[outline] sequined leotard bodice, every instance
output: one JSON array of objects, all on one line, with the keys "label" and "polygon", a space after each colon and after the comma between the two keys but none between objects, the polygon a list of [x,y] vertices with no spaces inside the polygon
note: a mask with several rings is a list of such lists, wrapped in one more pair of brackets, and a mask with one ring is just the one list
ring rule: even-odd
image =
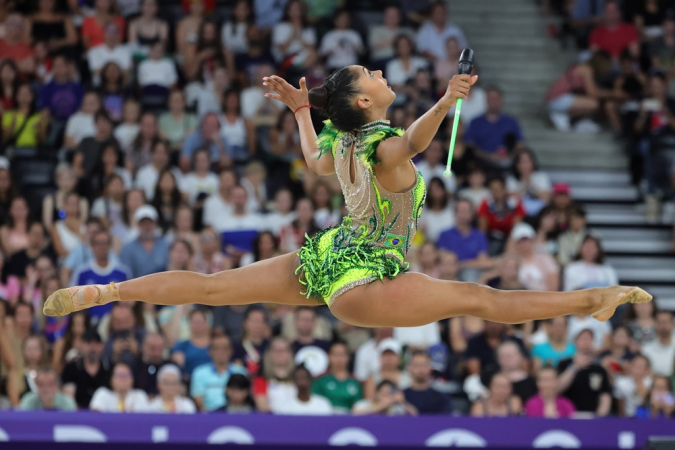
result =
[{"label": "sequined leotard bodice", "polygon": [[[367,124],[353,133],[338,132],[328,121],[317,141],[322,154],[330,151],[334,158],[335,170],[342,189],[349,214],[338,227],[326,230],[307,242],[300,252],[301,263],[301,281],[307,288],[306,294],[324,298],[329,305],[342,293],[354,287],[387,277],[392,278],[409,268],[404,260],[416,231],[426,193],[424,181],[411,160],[410,165],[417,173],[415,184],[404,192],[390,192],[380,184],[372,167],[379,162],[376,153],[378,143],[390,137],[403,135],[403,130],[390,128],[388,121],[378,121]],[[354,177],[352,181],[349,167],[353,167]]]}]

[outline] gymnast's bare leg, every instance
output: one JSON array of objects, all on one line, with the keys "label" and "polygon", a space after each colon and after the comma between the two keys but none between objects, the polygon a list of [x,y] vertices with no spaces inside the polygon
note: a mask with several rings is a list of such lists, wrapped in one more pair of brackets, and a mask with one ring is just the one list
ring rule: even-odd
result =
[{"label": "gymnast's bare leg", "polygon": [[[366,285],[353,288],[336,299],[330,307],[334,315],[345,322],[364,327],[387,326],[416,326],[459,315],[471,315],[495,322],[515,323],[573,314],[591,314],[599,320],[608,320],[620,304],[650,301],[652,297],[641,289],[632,287],[611,287],[568,292],[502,291],[475,284],[437,280],[422,274],[408,273],[400,275],[393,280],[376,281]],[[240,268],[209,275],[181,271],[158,273],[114,285],[75,287],[57,291],[47,299],[44,308],[45,315],[62,315],[112,301],[140,301],[160,305],[174,305],[196,303],[214,306],[259,303],[277,303],[289,305],[319,305],[315,299],[308,299],[300,293],[303,289],[295,273],[299,263],[297,254],[291,253]]]}]

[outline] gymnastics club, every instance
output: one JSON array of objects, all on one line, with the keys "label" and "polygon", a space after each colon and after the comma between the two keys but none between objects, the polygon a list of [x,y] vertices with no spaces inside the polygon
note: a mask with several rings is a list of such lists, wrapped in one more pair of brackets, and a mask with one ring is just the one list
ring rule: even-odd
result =
[{"label": "gymnastics club", "polygon": [[[459,97],[457,100],[452,131],[448,157],[446,168],[444,172],[444,177],[449,178],[452,176],[451,167],[456,137],[461,111],[463,100]],[[460,74],[468,74],[470,75],[473,69],[474,57],[473,49],[467,48],[462,51],[459,61],[458,72]]]}]

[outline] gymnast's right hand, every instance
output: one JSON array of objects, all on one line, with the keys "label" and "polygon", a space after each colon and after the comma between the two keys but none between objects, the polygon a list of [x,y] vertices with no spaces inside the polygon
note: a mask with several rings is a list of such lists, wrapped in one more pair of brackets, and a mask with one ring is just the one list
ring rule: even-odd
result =
[{"label": "gymnast's right hand", "polygon": [[279,76],[273,75],[272,76],[263,78],[263,85],[275,92],[276,93],[266,93],[265,96],[271,98],[281,101],[293,111],[296,111],[300,106],[309,105],[308,92],[306,85],[306,81],[304,77],[299,80],[299,89],[295,88]]}]

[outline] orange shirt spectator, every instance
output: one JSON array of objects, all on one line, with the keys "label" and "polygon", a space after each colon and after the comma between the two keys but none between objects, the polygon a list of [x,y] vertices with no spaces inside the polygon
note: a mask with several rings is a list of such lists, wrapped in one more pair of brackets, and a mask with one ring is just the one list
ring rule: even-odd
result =
[{"label": "orange shirt spectator", "polygon": [[[94,15],[85,18],[81,30],[83,39],[88,43],[88,48],[92,48],[99,45],[103,44],[105,40],[104,26],[105,24],[99,22]],[[124,34],[126,29],[125,20],[119,16],[114,16],[112,19],[117,25],[120,32],[122,41],[124,41]]]}]

